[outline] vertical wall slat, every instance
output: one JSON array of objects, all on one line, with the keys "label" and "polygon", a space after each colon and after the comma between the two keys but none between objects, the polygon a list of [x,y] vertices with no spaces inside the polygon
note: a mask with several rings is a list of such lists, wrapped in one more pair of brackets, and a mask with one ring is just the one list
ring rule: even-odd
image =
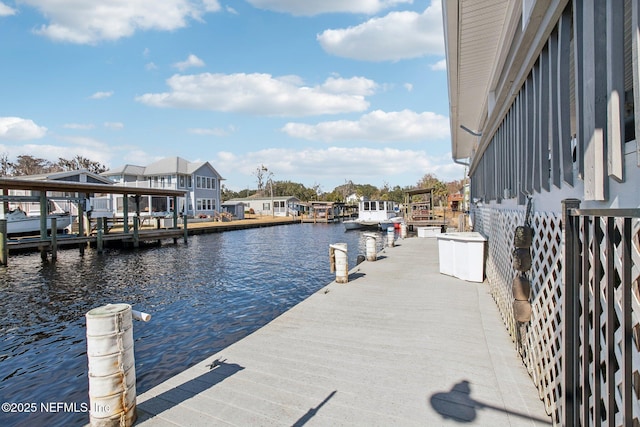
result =
[{"label": "vertical wall slat", "polygon": [[585,138],[583,126],[585,121],[584,84],[583,80],[584,58],[583,41],[584,35],[583,0],[573,0],[573,19],[572,23],[573,27],[574,76],[575,108],[576,130],[575,128],[576,138],[576,145],[578,168],[578,176],[584,178],[584,162],[583,158],[585,143]]},{"label": "vertical wall slat", "polygon": [[606,1],[606,65],[608,101],[607,106],[607,147],[608,175],[621,183],[624,179],[624,145],[625,141],[624,130],[624,106],[625,98],[624,75],[624,1]]},{"label": "vertical wall slat", "polygon": [[550,162],[549,158],[550,150],[549,138],[550,132],[549,125],[550,105],[550,101],[549,69],[550,65],[549,56],[549,50],[548,45],[543,48],[540,57],[540,109],[539,107],[540,116],[539,120],[540,126],[539,135],[540,151],[540,178],[542,190],[550,191]]},{"label": "vertical wall slat", "polygon": [[558,93],[560,84],[567,85],[568,82],[559,82],[558,63],[559,41],[558,30],[557,26],[552,32],[549,39],[549,66],[550,96],[549,111],[551,124],[550,141],[551,165],[551,179],[554,186],[561,189],[561,169],[560,136],[558,131],[559,127],[560,116],[559,95]]},{"label": "vertical wall slat", "polygon": [[571,71],[570,66],[571,35],[572,15],[571,9],[567,7],[560,18],[558,29],[558,58],[557,81],[559,86],[558,97],[558,123],[557,134],[560,142],[562,161],[562,180],[573,187],[573,165],[571,141],[570,95],[570,89],[569,84]]},{"label": "vertical wall slat", "polygon": [[584,0],[582,7],[582,13],[584,37],[582,37],[583,66],[577,73],[582,74],[583,92],[582,108],[583,114],[581,127],[584,146],[584,200],[607,200],[607,166],[605,137],[607,114],[606,89],[606,63],[600,59],[606,57],[606,37],[602,37],[606,32],[606,2],[594,0]]},{"label": "vertical wall slat", "polygon": [[523,165],[525,169],[525,190],[527,194],[533,194],[533,169],[534,165],[533,134],[533,120],[534,114],[533,89],[533,77],[531,73],[526,81],[526,101],[524,111],[525,132],[524,133],[525,157],[525,161]]},{"label": "vertical wall slat", "polygon": [[541,126],[541,91],[542,87],[541,82],[541,71],[540,60],[539,58],[532,70],[533,76],[533,108],[531,112],[532,116],[532,133],[533,167],[533,177],[533,189],[539,193],[541,189],[541,134],[540,130]]},{"label": "vertical wall slat", "polygon": [[632,1],[632,26],[631,31],[632,37],[632,51],[633,87],[634,109],[635,131],[636,139],[637,161],[637,165],[640,166],[640,81],[640,5],[638,1]]}]

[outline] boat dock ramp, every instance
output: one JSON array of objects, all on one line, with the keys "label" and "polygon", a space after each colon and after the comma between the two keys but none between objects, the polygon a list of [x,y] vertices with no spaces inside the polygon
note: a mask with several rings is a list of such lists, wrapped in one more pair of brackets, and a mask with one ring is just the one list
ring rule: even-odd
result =
[{"label": "boat dock ramp", "polygon": [[411,426],[454,425],[535,426],[550,425],[551,421],[503,323],[486,283],[474,283],[439,274],[437,239],[409,237],[382,251],[376,262],[363,262],[349,272],[349,282],[343,285],[333,282],[257,331],[137,397],[138,427],[211,425],[318,426],[350,425]]}]

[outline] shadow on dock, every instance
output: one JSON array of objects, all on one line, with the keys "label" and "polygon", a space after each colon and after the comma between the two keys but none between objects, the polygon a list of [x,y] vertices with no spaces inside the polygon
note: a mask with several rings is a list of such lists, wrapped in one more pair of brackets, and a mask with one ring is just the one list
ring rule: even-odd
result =
[{"label": "shadow on dock", "polygon": [[477,418],[477,409],[489,409],[503,412],[509,415],[533,421],[537,423],[541,423],[551,425],[550,420],[533,417],[527,414],[510,410],[505,408],[495,406],[475,400],[471,396],[471,387],[469,381],[463,380],[454,384],[450,391],[434,393],[430,399],[430,403],[434,410],[440,414],[443,419],[449,419],[461,423],[471,423]]},{"label": "shadow on dock", "polygon": [[234,363],[227,363],[223,360],[218,359],[209,365],[210,369],[209,371],[201,375],[145,401],[137,406],[138,422],[143,421],[170,409],[187,400],[212,387],[244,369],[244,367]]},{"label": "shadow on dock", "polygon": [[293,424],[293,427],[302,427],[315,416],[319,409],[329,401],[337,392],[337,390],[332,391],[320,404],[315,407],[310,409],[306,414]]}]

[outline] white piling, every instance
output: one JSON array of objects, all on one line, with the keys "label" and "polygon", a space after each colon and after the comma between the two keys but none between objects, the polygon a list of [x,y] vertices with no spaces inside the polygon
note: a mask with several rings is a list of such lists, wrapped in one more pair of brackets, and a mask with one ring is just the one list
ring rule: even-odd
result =
[{"label": "white piling", "polygon": [[403,239],[407,238],[407,226],[405,222],[402,222],[400,226],[401,233],[401,238]]},{"label": "white piling", "polygon": [[395,243],[394,241],[395,235],[395,228],[392,226],[387,228],[387,246],[390,247],[394,247]]},{"label": "white piling", "polygon": [[136,384],[132,316],[131,306],[127,304],[110,304],[93,309],[86,313],[87,343],[87,350],[89,374],[90,422],[91,427],[132,426],[136,419]]},{"label": "white piling", "polygon": [[376,261],[377,257],[376,242],[377,236],[376,234],[368,233],[362,233],[366,238],[365,244],[366,252],[366,261]]},{"label": "white piling", "polygon": [[330,245],[330,249],[331,271],[335,271],[336,275],[336,283],[348,283],[348,266],[347,247],[347,243],[338,243]]}]

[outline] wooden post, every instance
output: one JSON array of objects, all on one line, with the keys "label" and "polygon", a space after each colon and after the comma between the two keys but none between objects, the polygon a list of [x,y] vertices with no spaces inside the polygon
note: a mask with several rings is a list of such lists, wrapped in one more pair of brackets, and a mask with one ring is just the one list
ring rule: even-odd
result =
[{"label": "wooden post", "polygon": [[[78,236],[80,237],[84,236],[84,199],[80,197],[78,204]],[[79,251],[81,256],[84,255],[85,245],[81,243],[79,245]]]},{"label": "wooden post", "polygon": [[187,244],[188,240],[187,218],[186,212],[184,216],[183,214],[183,227],[184,243]]},{"label": "wooden post", "polygon": [[101,217],[97,218],[97,244],[96,242],[98,254],[103,252],[103,238],[105,219]]},{"label": "wooden post", "polygon": [[134,217],[133,226],[133,246],[136,248],[140,247],[139,246],[139,218],[138,216]]},{"label": "wooden post", "polygon": [[125,233],[129,233],[128,214],[128,194],[124,193],[126,194],[123,194],[123,232]]},{"label": "wooden post", "polygon": [[47,257],[46,246],[44,243],[47,239],[47,216],[48,212],[47,205],[46,191],[42,191],[40,194],[40,239],[43,243],[39,246],[41,257],[44,261]]},{"label": "wooden post", "polygon": [[53,262],[57,259],[57,218],[51,218],[51,256]]},{"label": "wooden post", "polygon": [[7,219],[0,219],[0,264],[6,266],[8,262],[8,256],[7,235]]}]

